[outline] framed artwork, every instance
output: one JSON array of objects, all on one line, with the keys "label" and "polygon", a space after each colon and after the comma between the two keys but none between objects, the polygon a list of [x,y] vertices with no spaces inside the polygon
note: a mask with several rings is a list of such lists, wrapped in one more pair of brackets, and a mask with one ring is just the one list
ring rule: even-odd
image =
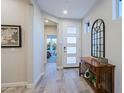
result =
[{"label": "framed artwork", "polygon": [[18,47],[16,48],[21,47],[21,26],[17,25],[1,25],[1,47],[4,48],[15,48]]}]

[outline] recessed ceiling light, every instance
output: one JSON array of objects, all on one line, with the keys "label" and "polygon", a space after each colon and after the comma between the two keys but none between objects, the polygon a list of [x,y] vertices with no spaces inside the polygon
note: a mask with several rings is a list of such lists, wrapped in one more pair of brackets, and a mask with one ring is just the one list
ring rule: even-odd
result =
[{"label": "recessed ceiling light", "polygon": [[46,20],[45,20],[46,23],[50,21]]},{"label": "recessed ceiling light", "polygon": [[63,13],[66,14],[69,12],[66,10],[64,10]]}]

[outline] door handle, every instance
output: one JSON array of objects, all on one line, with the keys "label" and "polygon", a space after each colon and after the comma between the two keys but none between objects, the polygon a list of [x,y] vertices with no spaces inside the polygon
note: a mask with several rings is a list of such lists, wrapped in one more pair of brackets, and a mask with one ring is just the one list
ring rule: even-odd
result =
[{"label": "door handle", "polygon": [[66,47],[64,47],[64,50],[66,50]]},{"label": "door handle", "polygon": [[64,52],[68,52],[66,50],[66,47],[64,47]]}]

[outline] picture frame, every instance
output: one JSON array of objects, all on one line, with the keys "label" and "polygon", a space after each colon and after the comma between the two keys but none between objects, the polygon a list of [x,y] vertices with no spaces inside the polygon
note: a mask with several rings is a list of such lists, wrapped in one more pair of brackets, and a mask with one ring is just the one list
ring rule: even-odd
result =
[{"label": "picture frame", "polygon": [[21,41],[21,26],[19,25],[1,25],[1,47],[4,48],[18,48],[22,46]]}]

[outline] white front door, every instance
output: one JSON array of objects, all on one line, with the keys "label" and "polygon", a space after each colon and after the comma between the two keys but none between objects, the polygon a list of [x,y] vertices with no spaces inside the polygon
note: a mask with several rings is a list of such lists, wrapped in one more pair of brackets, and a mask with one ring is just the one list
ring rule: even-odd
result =
[{"label": "white front door", "polygon": [[81,51],[80,50],[80,24],[74,23],[76,24],[72,23],[74,24],[69,24],[65,26],[64,25],[63,38],[63,66],[66,67],[78,67],[79,65],[79,60]]}]

